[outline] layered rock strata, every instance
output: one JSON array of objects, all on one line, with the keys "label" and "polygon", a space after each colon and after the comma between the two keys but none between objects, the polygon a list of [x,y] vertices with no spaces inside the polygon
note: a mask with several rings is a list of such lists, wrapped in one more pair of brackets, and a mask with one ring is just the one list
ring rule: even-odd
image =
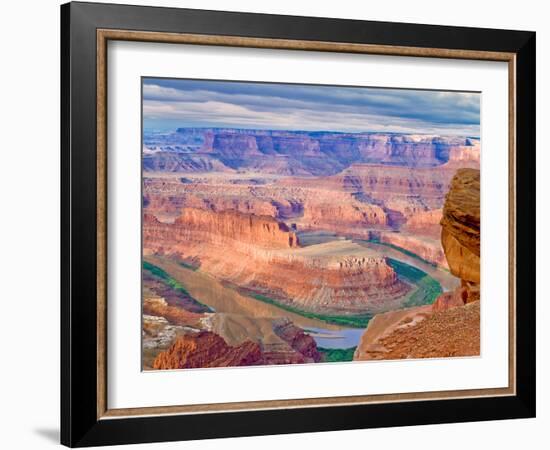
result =
[{"label": "layered rock strata", "polygon": [[153,134],[145,133],[144,140],[145,150],[144,169],[150,170],[185,171],[208,170],[216,164],[229,169],[244,169],[290,175],[330,175],[342,170],[354,163],[374,163],[415,167],[432,167],[448,162],[453,152],[463,152],[478,145],[478,140],[469,138],[389,133],[350,133],[210,128],[181,128],[172,133]]},{"label": "layered rock strata", "polygon": [[442,218],[442,208],[416,212],[411,214],[402,228],[402,230],[412,234],[436,238],[440,240],[441,227],[440,222]]},{"label": "layered rock strata", "polygon": [[163,223],[149,215],[144,216],[143,237],[145,254],[162,254],[183,258],[193,258],[199,260],[201,269],[236,286],[312,311],[358,313],[383,308],[383,300],[388,302],[403,295],[408,287],[398,279],[397,275],[382,256],[350,241],[339,241],[299,248],[299,241],[294,232],[284,225],[269,217],[261,217],[230,211],[218,213],[187,208],[173,224]]},{"label": "layered rock strata", "polygon": [[328,230],[342,233],[348,235],[368,235],[369,229],[386,226],[389,222],[387,215],[382,207],[375,205],[358,202],[351,198],[347,198],[346,201],[341,201],[333,195],[325,195],[320,198],[310,199],[304,204],[304,212],[302,217],[299,222],[301,228],[310,229],[317,229]]},{"label": "layered rock strata", "polygon": [[382,232],[377,234],[379,237],[380,242],[390,244],[408,251],[433,264],[441,267],[448,268],[447,261],[440,241],[441,240],[414,234],[393,232]]},{"label": "layered rock strata", "polygon": [[446,199],[441,222],[442,229],[441,237],[444,250],[451,272],[468,284],[479,284],[480,280],[480,171],[473,169],[459,169],[452,181],[450,189]]}]

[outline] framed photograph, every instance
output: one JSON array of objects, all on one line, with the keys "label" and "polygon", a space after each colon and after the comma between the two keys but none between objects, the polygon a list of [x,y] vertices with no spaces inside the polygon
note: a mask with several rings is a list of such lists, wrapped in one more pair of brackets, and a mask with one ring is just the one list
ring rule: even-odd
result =
[{"label": "framed photograph", "polygon": [[531,32],[71,2],[61,7],[62,110],[62,343],[61,442],[70,447],[535,417],[535,34]]}]

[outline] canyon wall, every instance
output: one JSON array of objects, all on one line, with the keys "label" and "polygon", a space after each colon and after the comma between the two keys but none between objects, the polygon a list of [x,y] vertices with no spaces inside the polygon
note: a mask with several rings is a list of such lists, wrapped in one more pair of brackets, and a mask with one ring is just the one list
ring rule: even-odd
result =
[{"label": "canyon wall", "polygon": [[288,175],[328,175],[337,173],[354,163],[368,163],[398,165],[413,167],[432,167],[448,162],[455,149],[475,147],[480,141],[470,138],[371,132],[351,133],[208,128],[179,128],[175,132],[154,135],[145,133],[144,140],[145,149],[144,170],[185,171],[228,170],[244,169]]},{"label": "canyon wall", "polygon": [[443,211],[441,239],[450,270],[453,274],[461,279],[461,286],[453,292],[442,294],[436,301],[435,308],[441,308],[450,305],[480,301],[480,170],[464,168],[458,170],[451,183],[451,187],[445,201],[445,206]]},{"label": "canyon wall", "polygon": [[164,223],[150,215],[145,215],[143,222],[143,240],[144,254],[157,254],[196,261],[201,269],[229,283],[301,309],[325,313],[378,311],[391,305],[392,299],[400,298],[408,289],[382,256],[351,241],[337,241],[300,248],[296,235],[283,224],[270,217],[263,217],[231,211],[217,213],[205,210],[185,209],[173,223]]},{"label": "canyon wall", "polygon": [[389,232],[381,232],[377,234],[380,242],[392,245],[408,251],[430,263],[444,268],[448,268],[448,264],[443,249],[440,239],[436,239],[423,236],[420,234],[416,234]]},{"label": "canyon wall", "polygon": [[429,236],[439,240],[441,229],[440,223],[442,218],[442,208],[423,211],[418,211],[411,215],[401,229],[409,233],[422,236]]},{"label": "canyon wall", "polygon": [[450,189],[446,199],[441,222],[442,228],[442,242],[449,265],[452,273],[466,282],[480,284],[480,172],[474,169],[459,169],[452,181]]},{"label": "canyon wall", "polygon": [[173,229],[177,231],[176,240],[197,240],[222,245],[227,241],[237,241],[241,243],[250,244],[264,248],[280,249],[295,248],[299,246],[298,239],[295,233],[288,228],[283,222],[279,222],[270,216],[258,216],[254,214],[248,214],[232,210],[226,210],[218,212],[213,212],[205,210],[186,208],[176,220]]},{"label": "canyon wall", "polygon": [[[330,231],[346,236],[368,239],[371,231],[400,231],[403,235],[402,241],[406,241],[407,236],[427,237],[422,246],[427,247],[431,242],[435,243],[431,250],[423,250],[423,257],[437,264],[441,263],[440,224],[441,211],[450,182],[459,164],[466,164],[456,154],[468,153],[470,147],[463,147],[467,150],[449,151],[449,162],[435,167],[421,168],[404,167],[397,165],[353,164],[336,175],[315,177],[286,177],[261,175],[219,174],[190,175],[186,177],[153,175],[144,177],[143,196],[144,210],[163,221],[174,221],[187,207],[218,212],[231,210],[258,216],[270,216],[297,231],[318,230]],[[479,160],[466,154],[464,158],[478,166]],[[405,248],[411,251],[419,247],[420,243],[411,241],[411,246]],[[430,257],[430,252],[439,256]]]},{"label": "canyon wall", "polygon": [[369,229],[381,227],[382,228],[388,225],[388,218],[386,213],[381,206],[359,202],[350,197],[342,198],[346,195],[343,195],[327,191],[318,197],[312,196],[305,201],[303,208],[303,216],[297,221],[302,229],[319,229],[335,231],[346,235],[369,236]]}]

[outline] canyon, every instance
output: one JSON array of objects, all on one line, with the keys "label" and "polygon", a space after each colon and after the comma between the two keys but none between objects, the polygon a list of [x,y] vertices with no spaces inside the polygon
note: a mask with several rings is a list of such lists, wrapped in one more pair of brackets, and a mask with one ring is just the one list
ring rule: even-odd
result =
[{"label": "canyon", "polygon": [[[144,132],[143,146],[143,329],[144,366],[145,370],[327,362],[346,354],[346,360],[388,359],[410,357],[450,356],[475,353],[475,321],[479,319],[479,208],[475,216],[475,190],[479,204],[479,139],[472,137],[451,137],[389,133],[352,133],[210,128],[181,128],[170,132]],[[445,343],[426,351],[430,339],[443,339],[446,327],[465,329],[469,344]],[[414,347],[414,342],[422,342],[423,349]]]}]

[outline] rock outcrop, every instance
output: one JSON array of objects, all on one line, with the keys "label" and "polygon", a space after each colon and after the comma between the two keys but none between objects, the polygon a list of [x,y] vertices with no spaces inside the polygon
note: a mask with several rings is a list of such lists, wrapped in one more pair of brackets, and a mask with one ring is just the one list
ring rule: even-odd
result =
[{"label": "rock outcrop", "polygon": [[284,319],[280,319],[274,322],[274,330],[275,334],[288,344],[292,348],[294,352],[302,356],[303,362],[319,362],[322,358],[322,357],[318,350],[314,338],[307,334],[300,328],[295,326],[291,321]]},{"label": "rock outcrop", "polygon": [[411,214],[402,228],[402,230],[415,235],[432,237],[440,239],[441,228],[440,223],[442,216],[442,208],[438,208],[436,209],[421,211]]},{"label": "rock outcrop", "polygon": [[203,243],[221,246],[238,247],[244,249],[251,246],[266,249],[285,249],[296,248],[300,245],[296,234],[283,223],[277,221],[269,216],[257,216],[253,214],[247,214],[232,210],[217,212],[192,208],[185,208],[173,224],[162,223],[154,216],[150,214],[145,214],[143,220],[145,248],[171,248],[186,247],[194,243]]},{"label": "rock outcrop", "polygon": [[263,363],[263,358],[261,350],[258,344],[247,341],[238,346],[230,346],[219,336],[206,330],[198,333],[192,333],[181,336],[166,350],[159,353],[153,363],[153,369],[161,370],[171,369],[202,368],[257,365]]},{"label": "rock outcrop", "polygon": [[143,339],[142,344],[144,349],[155,349],[168,347],[176,337],[178,333],[184,330],[184,327],[180,326],[172,325],[163,317],[144,314],[142,320],[142,335]]},{"label": "rock outcrop", "polygon": [[380,206],[358,202],[352,199],[342,202],[337,198],[333,199],[331,195],[324,195],[322,198],[310,199],[304,204],[304,213],[299,225],[306,229],[321,229],[344,233],[348,235],[362,235],[361,231],[370,228],[388,225],[388,219],[384,209]]},{"label": "rock outcrop", "polygon": [[190,208],[186,208],[176,220],[173,229],[178,231],[177,239],[199,240],[221,245],[228,241],[236,241],[264,248],[277,249],[297,248],[299,244],[296,234],[283,223],[276,220],[270,216],[258,216],[254,214],[247,214],[231,210],[216,212]]},{"label": "rock outcrop", "polygon": [[459,169],[452,181],[450,189],[446,199],[441,222],[442,228],[441,238],[447,260],[452,273],[467,283],[480,283],[480,171],[473,169]]},{"label": "rock outcrop", "polygon": [[[450,181],[456,171],[456,167],[447,167],[443,165],[435,167],[416,168],[398,165],[390,165],[357,163],[334,175],[327,177],[315,177],[299,179],[294,177],[284,180],[285,186],[299,186],[303,188],[319,188],[321,185],[324,189],[350,193],[368,203],[377,204],[393,201],[404,202],[400,212],[411,213],[428,209],[441,208]],[[407,212],[404,208],[410,208]]]},{"label": "rock outcrop", "polygon": [[479,141],[469,138],[387,133],[352,133],[207,128],[180,128],[176,132],[157,135],[145,133],[144,143],[147,154],[144,163],[144,170],[189,171],[205,171],[218,164],[221,170],[244,169],[289,175],[328,175],[337,173],[354,163],[372,163],[418,167],[431,167],[446,163],[452,154],[461,154],[476,146]]},{"label": "rock outcrop", "polygon": [[380,242],[390,244],[413,253],[426,261],[438,266],[446,268],[448,267],[445,255],[439,239],[430,238],[419,235],[406,233],[392,232],[382,232],[377,234],[379,237]]}]

